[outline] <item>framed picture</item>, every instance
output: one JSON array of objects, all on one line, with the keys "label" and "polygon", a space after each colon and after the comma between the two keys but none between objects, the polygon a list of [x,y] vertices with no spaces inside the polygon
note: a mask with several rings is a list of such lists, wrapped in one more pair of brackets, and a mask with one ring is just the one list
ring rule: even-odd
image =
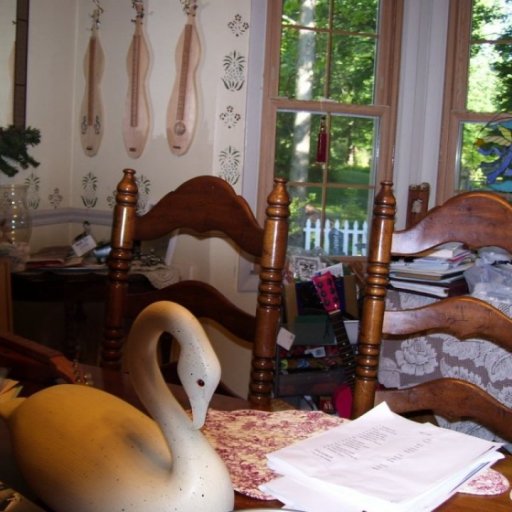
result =
[{"label": "framed picture", "polygon": [[320,271],[324,266],[319,257],[297,256],[292,256],[291,261],[292,268],[293,272],[295,278],[301,280],[310,280],[314,274]]}]

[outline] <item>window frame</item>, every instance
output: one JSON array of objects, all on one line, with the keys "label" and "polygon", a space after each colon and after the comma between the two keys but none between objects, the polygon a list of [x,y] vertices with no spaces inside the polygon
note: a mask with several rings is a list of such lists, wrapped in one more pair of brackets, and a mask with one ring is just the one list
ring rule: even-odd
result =
[{"label": "window frame", "polygon": [[[370,105],[351,105],[328,101],[301,100],[278,97],[280,54],[282,0],[271,0],[267,6],[265,53],[262,102],[262,121],[261,125],[259,181],[257,204],[258,217],[263,214],[267,196],[272,187],[274,174],[276,123],[278,110],[296,111],[309,110],[316,113],[360,115],[380,118],[377,146],[378,153],[375,182],[369,189],[375,189],[381,181],[393,178],[393,166],[398,104],[403,14],[404,12],[403,0],[381,0],[381,7],[379,25],[379,39],[375,77],[375,102]],[[345,256],[339,259],[347,260],[362,257],[349,257]]]},{"label": "window frame", "polygon": [[468,91],[469,61],[470,54],[471,38],[472,0],[450,0],[445,68],[445,77],[442,112],[441,133],[439,148],[439,161],[436,196],[436,204],[441,204],[451,197],[461,192],[457,190],[455,185],[459,144],[459,128],[462,121],[483,123],[503,117],[507,117],[511,114],[500,115],[495,112],[473,112],[466,109],[466,102]]}]

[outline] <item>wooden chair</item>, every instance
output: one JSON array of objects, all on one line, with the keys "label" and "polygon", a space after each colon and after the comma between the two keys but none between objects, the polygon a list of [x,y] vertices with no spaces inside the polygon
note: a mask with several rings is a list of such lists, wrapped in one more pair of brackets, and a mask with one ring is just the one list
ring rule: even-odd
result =
[{"label": "wooden chair", "polygon": [[410,185],[408,191],[408,199],[406,219],[406,228],[409,228],[424,218],[428,211],[428,206],[430,191],[430,185],[427,183],[422,183],[419,185]]},{"label": "wooden chair", "polygon": [[[286,255],[289,209],[289,200],[284,180],[277,178],[269,196],[264,227],[260,226],[245,199],[237,195],[229,184],[218,177],[202,176],[191,179],[163,197],[149,212],[142,216],[136,216],[137,190],[134,170],[126,169],[117,189],[111,244],[112,248],[108,261],[108,278],[105,323],[105,337],[102,349],[102,366],[119,367],[125,334],[125,318],[132,319],[146,306],[156,300],[169,300],[177,302],[189,309],[196,317],[214,320],[238,338],[252,342],[252,366],[250,378],[249,400],[254,407],[269,409],[272,392],[276,338],[281,315],[282,284]],[[255,258],[259,265],[259,284],[255,316],[250,315],[235,306],[211,285],[193,280],[182,281],[163,289],[145,293],[130,293],[127,282],[135,241],[154,240],[178,230],[205,236],[217,236],[221,233],[229,238],[242,252]]]},{"label": "wooden chair", "polygon": [[62,353],[31,340],[6,331],[0,331],[0,367],[9,370],[9,376],[16,380],[23,381],[25,390],[29,393],[53,384],[59,380],[65,382],[73,383],[81,381],[81,373]]},{"label": "wooden chair", "polygon": [[462,341],[471,337],[489,340],[508,350],[512,349],[512,320],[491,305],[470,296],[450,297],[416,309],[396,311],[386,311],[386,296],[391,256],[406,256],[418,254],[448,241],[460,241],[472,249],[488,246],[498,246],[512,252],[512,239],[509,228],[512,224],[512,206],[497,194],[482,192],[463,193],[434,208],[420,221],[409,229],[394,231],[396,205],[391,182],[384,182],[375,200],[368,256],[367,278],[364,294],[354,393],[353,417],[357,417],[384,400],[396,412],[429,411],[449,419],[472,419],[508,440],[512,440],[512,411],[473,384],[457,379],[440,379],[401,390],[378,389],[377,381],[381,344],[391,337],[405,338],[426,333],[439,332],[447,333]]}]

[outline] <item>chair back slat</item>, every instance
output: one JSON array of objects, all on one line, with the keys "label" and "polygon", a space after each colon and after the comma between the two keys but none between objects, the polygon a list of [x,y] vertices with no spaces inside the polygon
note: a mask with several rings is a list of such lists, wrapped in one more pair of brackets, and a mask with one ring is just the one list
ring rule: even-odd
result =
[{"label": "chair back slat", "polygon": [[485,425],[499,436],[508,440],[512,439],[512,423],[510,419],[510,409],[504,405],[477,386],[469,382],[453,378],[438,379],[402,390],[387,390],[383,392],[377,391],[375,403],[376,405],[384,401],[391,405],[392,409],[399,414],[414,411],[433,411],[451,421],[455,421],[464,418],[474,418],[477,410],[479,418],[485,418]]},{"label": "chair back slat", "polygon": [[165,195],[148,213],[136,220],[134,236],[136,240],[153,240],[168,234],[177,229],[183,230],[187,229],[198,234],[203,234],[212,231],[217,231],[226,235],[247,253],[257,257],[261,256],[263,240],[263,229],[259,224],[245,199],[237,194],[227,182],[214,176],[201,176],[192,179]]},{"label": "chair back slat", "polygon": [[467,192],[451,198],[442,205],[431,209],[425,217],[411,228],[393,233],[392,240],[392,254],[397,255],[416,254],[441,244],[453,241],[462,242],[471,249],[488,246],[499,246],[512,253],[512,238],[505,236],[504,227],[512,225],[512,213],[510,205],[505,199],[496,194],[485,192]]},{"label": "chair back slat", "polygon": [[512,350],[512,319],[491,305],[477,298],[466,296],[451,297],[433,304],[410,310],[387,311],[384,316],[382,332],[385,337],[390,335],[401,336],[419,335],[429,333],[441,332],[449,334],[461,340],[466,340],[472,338],[488,338],[498,345],[505,349]]}]

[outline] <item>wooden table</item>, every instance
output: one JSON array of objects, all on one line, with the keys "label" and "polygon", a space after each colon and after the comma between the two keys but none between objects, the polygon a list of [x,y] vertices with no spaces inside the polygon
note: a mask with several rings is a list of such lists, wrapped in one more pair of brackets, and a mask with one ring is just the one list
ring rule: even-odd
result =
[{"label": "wooden table", "polygon": [[[41,269],[12,273],[11,278],[12,298],[14,302],[45,303],[54,303],[60,305],[64,312],[64,323],[62,327],[64,338],[58,348],[72,361],[77,355],[77,348],[81,345],[87,345],[86,340],[81,339],[84,323],[87,317],[84,308],[84,304],[91,303],[104,303],[106,291],[107,272],[87,270],[81,271],[76,271],[65,269]],[[129,278],[130,282],[130,290],[137,293],[154,290],[147,278],[140,274],[131,274]],[[25,319],[20,319],[15,326],[15,332],[45,344],[44,336],[38,339],[38,334],[30,325],[28,333],[24,326]],[[98,333],[102,326],[103,316],[98,318]]]},{"label": "wooden table", "polygon": [[[512,508],[512,501],[508,489],[506,493],[496,496],[481,496],[457,494],[438,508],[437,511],[448,512],[510,512]],[[102,388],[114,394],[123,398],[137,407],[141,407],[126,375],[113,371],[87,366],[82,369],[91,374],[94,386]],[[21,477],[17,471],[13,462],[5,426],[0,421],[0,479],[8,482],[32,498]],[[221,395],[215,395],[211,404],[212,408],[220,410],[235,410],[248,408],[248,404],[245,400]],[[252,508],[279,508],[283,506],[277,501],[260,501],[235,493],[235,509]],[[508,478],[512,483],[512,456],[508,456],[503,460],[498,462],[494,467]],[[178,400],[186,407],[188,402],[183,390],[178,386],[170,385],[171,390]]]}]

